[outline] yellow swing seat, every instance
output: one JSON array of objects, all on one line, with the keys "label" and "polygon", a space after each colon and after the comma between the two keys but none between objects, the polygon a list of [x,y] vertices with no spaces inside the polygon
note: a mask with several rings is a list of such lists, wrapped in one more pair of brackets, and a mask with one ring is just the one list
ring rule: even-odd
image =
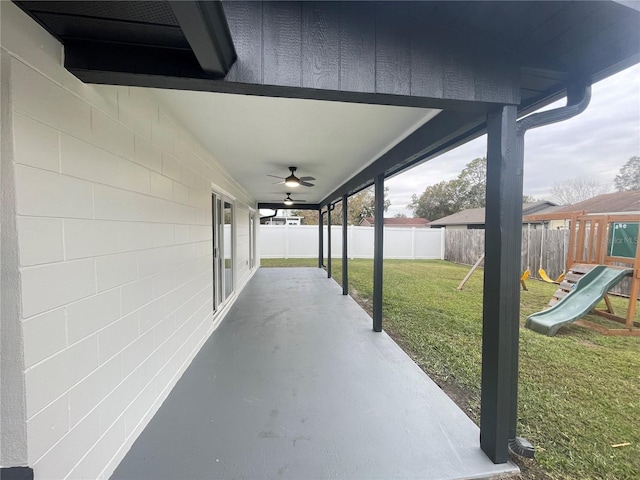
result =
[{"label": "yellow swing seat", "polygon": [[560,282],[556,281],[555,281],[550,278],[547,274],[544,269],[542,269],[542,268],[538,270],[538,273],[541,279],[546,282],[549,283],[553,283],[555,284]]},{"label": "yellow swing seat", "polygon": [[528,291],[525,281],[530,275],[530,270],[527,268],[521,277],[520,280],[521,285],[523,290]]}]

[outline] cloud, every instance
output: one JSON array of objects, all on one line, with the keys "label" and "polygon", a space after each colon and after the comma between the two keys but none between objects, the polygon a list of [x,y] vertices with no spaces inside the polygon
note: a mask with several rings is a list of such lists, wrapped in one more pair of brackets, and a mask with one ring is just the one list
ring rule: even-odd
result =
[{"label": "cloud", "polygon": [[[631,157],[640,154],[640,64],[593,85],[590,105],[583,113],[567,121],[529,131],[525,138],[525,159],[524,192],[535,197],[550,198],[550,188],[554,183],[581,176],[595,177],[604,185],[613,185],[613,180],[622,165]],[[411,214],[405,208],[410,201],[413,193],[420,195],[427,186],[456,177],[466,164],[475,158],[486,155],[486,135],[386,181],[392,203],[387,215],[393,215],[400,212]],[[563,100],[547,106],[545,110],[565,105]]]}]

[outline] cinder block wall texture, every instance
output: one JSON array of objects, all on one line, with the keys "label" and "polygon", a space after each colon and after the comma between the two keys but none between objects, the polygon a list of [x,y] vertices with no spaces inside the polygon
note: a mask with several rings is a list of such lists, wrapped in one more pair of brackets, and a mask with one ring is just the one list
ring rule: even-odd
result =
[{"label": "cinder block wall texture", "polygon": [[2,1],[2,54],[9,58],[13,130],[13,160],[15,175],[17,242],[19,257],[19,298],[23,335],[28,464],[38,478],[108,478],[220,319],[212,314],[211,184],[231,195],[235,210],[236,293],[249,279],[249,206],[255,203],[155,99],[152,92],[136,88],[85,85],[62,68],[62,46],[12,4]]}]

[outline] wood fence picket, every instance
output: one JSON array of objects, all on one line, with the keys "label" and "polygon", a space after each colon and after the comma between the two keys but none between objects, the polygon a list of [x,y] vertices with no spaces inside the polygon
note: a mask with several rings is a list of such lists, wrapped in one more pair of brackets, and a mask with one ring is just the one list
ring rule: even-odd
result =
[{"label": "wood fence picket", "polygon": [[[541,279],[538,271],[541,265],[550,278],[555,279],[564,271],[569,241],[569,229],[555,230],[529,229],[525,226],[522,231],[521,273],[530,268],[531,277]],[[447,229],[445,236],[445,260],[460,264],[473,265],[484,252],[484,230],[478,229]],[[612,293],[627,296],[629,295],[630,281],[626,279],[611,290]],[[585,244],[585,249],[589,249],[588,240]],[[542,253],[542,265],[539,261]]]}]

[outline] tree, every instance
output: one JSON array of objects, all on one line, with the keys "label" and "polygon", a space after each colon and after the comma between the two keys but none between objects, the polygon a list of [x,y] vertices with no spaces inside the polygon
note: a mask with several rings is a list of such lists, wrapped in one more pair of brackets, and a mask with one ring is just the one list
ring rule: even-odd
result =
[{"label": "tree", "polygon": [[[349,223],[355,225],[359,225],[364,218],[371,217],[375,217],[375,195],[373,187],[369,187],[348,198],[348,213]],[[388,192],[388,187],[384,187],[384,212],[386,212],[391,204],[390,200],[387,198]]]},{"label": "tree", "polygon": [[317,210],[291,210],[291,216],[297,216],[302,217],[301,224],[304,225],[318,225],[318,214]]},{"label": "tree", "polygon": [[[375,195],[372,186],[353,195],[348,198],[348,224],[358,225],[364,218],[375,216]],[[291,215],[303,217],[303,224],[308,225],[318,225],[318,213],[314,210],[293,210]],[[337,202],[331,214],[331,221],[332,225],[338,225],[342,224],[342,202]],[[387,197],[388,193],[388,187],[384,188],[384,211],[386,212],[392,203]]]},{"label": "tree", "polygon": [[396,214],[395,213],[394,218],[407,218],[407,215],[401,212]]},{"label": "tree", "polygon": [[464,184],[457,179],[450,181],[443,181],[431,186],[427,187],[420,197],[415,194],[412,195],[412,201],[406,208],[413,210],[414,216],[434,220],[450,215],[464,209]]},{"label": "tree", "polygon": [[598,195],[605,193],[609,190],[608,186],[600,184],[596,179],[587,176],[583,176],[569,179],[553,184],[550,190],[552,196],[556,201],[562,205],[572,205],[583,201]]},{"label": "tree", "polygon": [[468,163],[456,179],[462,183],[459,188],[465,191],[463,198],[464,208],[480,208],[486,206],[486,180],[487,162],[485,157],[477,158]]},{"label": "tree", "polygon": [[619,191],[636,190],[640,190],[640,156],[634,156],[629,159],[621,168],[619,171],[620,173],[615,177],[614,182],[615,188]]},{"label": "tree", "polygon": [[[337,202],[339,203],[334,204],[334,208],[331,212],[331,224],[334,225],[342,225],[342,202]],[[325,214],[325,218],[323,219],[325,226],[327,221]]]},{"label": "tree", "polygon": [[406,207],[413,210],[414,217],[421,217],[431,220],[435,220],[469,208],[479,208],[485,206],[486,185],[486,157],[474,159],[466,165],[456,179],[437,183],[426,188],[422,195],[413,194],[411,203]]},{"label": "tree", "polygon": [[[486,184],[487,162],[486,157],[480,157],[469,162],[455,180],[443,181],[426,188],[422,195],[413,194],[411,203],[406,207],[413,210],[414,217],[421,217],[430,220],[436,220],[466,209],[486,207]],[[523,195],[523,202],[536,201],[533,197]]]}]

